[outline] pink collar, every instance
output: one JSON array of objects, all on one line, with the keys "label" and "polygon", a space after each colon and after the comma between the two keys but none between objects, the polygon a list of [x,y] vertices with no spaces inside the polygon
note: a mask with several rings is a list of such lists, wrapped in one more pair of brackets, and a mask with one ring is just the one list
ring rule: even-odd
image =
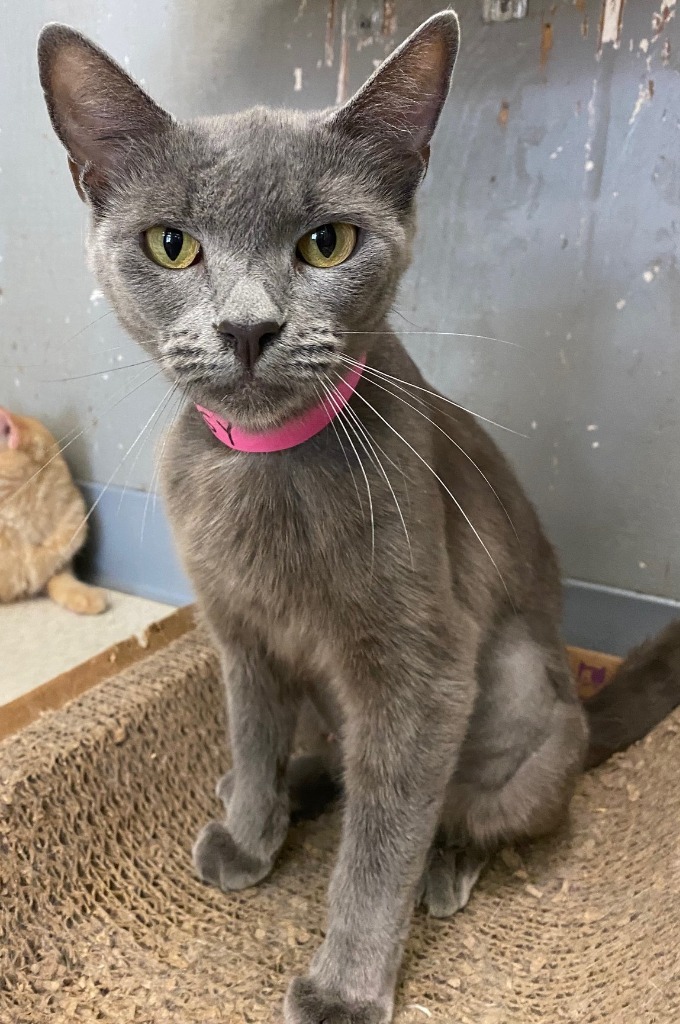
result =
[{"label": "pink collar", "polygon": [[249,432],[226,420],[198,404],[195,406],[214,436],[226,446],[237,451],[253,453],[271,453],[295,447],[303,443],[324,429],[346,405],[354,392],[361,377],[366,359],[365,354],[360,357],[361,366],[353,367],[335,387],[332,397],[323,399],[320,404],[277,428],[262,432]]}]

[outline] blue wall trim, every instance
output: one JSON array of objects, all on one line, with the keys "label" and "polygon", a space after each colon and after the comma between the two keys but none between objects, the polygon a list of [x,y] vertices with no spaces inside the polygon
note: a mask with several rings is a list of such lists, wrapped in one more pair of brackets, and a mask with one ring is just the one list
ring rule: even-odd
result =
[{"label": "blue wall trim", "polygon": [[[90,538],[80,562],[83,574],[101,585],[164,602],[181,605],[193,601],[192,590],[175,553],[167,517],[161,500],[147,499],[146,492],[112,486],[103,491],[102,484],[80,483],[90,507],[97,500],[97,506],[90,520]],[[632,646],[657,632],[672,620],[680,617],[680,603],[571,579],[565,580],[565,608],[563,630],[567,643],[623,656]],[[147,510],[142,534],[145,505]]]},{"label": "blue wall trim", "polygon": [[625,655],[633,646],[654,635],[673,620],[680,618],[680,602],[586,582],[568,579],[564,583],[564,606],[563,631],[567,643],[612,654]]}]

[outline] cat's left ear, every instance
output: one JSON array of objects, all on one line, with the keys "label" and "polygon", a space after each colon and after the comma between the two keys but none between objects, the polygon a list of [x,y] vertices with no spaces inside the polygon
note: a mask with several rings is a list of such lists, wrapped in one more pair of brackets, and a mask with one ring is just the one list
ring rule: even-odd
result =
[{"label": "cat's left ear", "polygon": [[0,451],[7,449],[13,450],[18,449],[19,445],[20,437],[19,429],[16,421],[8,411],[0,407]]},{"label": "cat's left ear", "polygon": [[112,184],[134,157],[136,149],[171,128],[172,118],[149,97],[117,63],[87,38],[65,25],[49,24],[41,32],[38,43],[38,59],[40,78],[53,128],[68,152],[70,170],[81,199],[88,199],[96,205],[104,199]]},{"label": "cat's left ear", "polygon": [[332,115],[332,120],[340,129],[377,141],[384,140],[421,158],[426,167],[429,157],[429,145],[449,90],[460,39],[459,21],[454,11],[447,9],[429,18],[390,55],[365,84],[345,105]]}]

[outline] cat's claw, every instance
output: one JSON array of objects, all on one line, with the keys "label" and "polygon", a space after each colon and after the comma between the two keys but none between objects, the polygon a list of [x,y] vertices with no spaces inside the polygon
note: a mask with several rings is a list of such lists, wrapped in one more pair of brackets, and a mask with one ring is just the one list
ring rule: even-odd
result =
[{"label": "cat's claw", "polygon": [[239,847],[224,824],[215,821],[209,823],[200,831],[192,851],[193,862],[200,879],[227,892],[241,890],[255,885],[269,874],[273,865],[271,861],[263,861],[249,854]]},{"label": "cat's claw", "polygon": [[300,977],[293,980],[289,987],[284,1006],[284,1016],[285,1024],[388,1024],[391,1019],[391,1008],[373,1003],[351,1006],[321,989],[312,978]]}]

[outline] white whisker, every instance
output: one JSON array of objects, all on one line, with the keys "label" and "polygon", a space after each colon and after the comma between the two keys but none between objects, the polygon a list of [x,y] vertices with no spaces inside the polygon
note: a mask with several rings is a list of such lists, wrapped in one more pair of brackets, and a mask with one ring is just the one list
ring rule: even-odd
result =
[{"label": "white whisker", "polygon": [[[349,423],[355,421],[356,429],[362,432],[358,436],[360,442],[375,464],[387,483],[399,515],[409,551],[409,556],[412,570],[415,570],[412,547],[407,527],[399,502],[390,479],[377,454],[375,448],[377,442],[373,441],[372,436],[355,411],[347,403],[344,408],[340,410],[340,414],[347,414]],[[370,447],[371,453],[367,450],[361,435],[365,436],[366,442]],[[338,373],[338,380],[343,380],[342,376]]]},{"label": "white whisker", "polygon": [[[154,418],[161,413],[170,399],[177,384],[173,384],[166,392],[156,406],[151,416],[139,436],[141,437],[151,425]],[[126,480],[122,490],[118,505],[117,514],[119,513],[126,493],[128,488],[130,477],[137,463],[144,445],[141,445],[138,449],[132,462],[128,469]]]},{"label": "white whisker", "polygon": [[[407,475],[402,467],[396,463],[379,443],[375,439],[370,433],[362,422],[355,411],[348,404],[347,408],[354,418],[358,421],[362,428],[371,438],[372,445],[377,448],[390,465],[400,474],[405,481],[413,482]],[[341,381],[342,379],[341,375],[336,374]]]},{"label": "white whisker", "polygon": [[346,355],[341,355],[340,358],[354,366],[361,366],[372,373],[386,379],[391,382],[395,382],[424,393],[476,418],[514,435],[527,439],[527,435],[508,427],[469,409],[427,388],[416,385],[370,366],[361,363]]},{"label": "white whisker", "polygon": [[102,490],[81,522],[71,538],[69,545],[72,543],[81,528],[86,525],[104,496],[116,475],[123,465],[144,434],[147,428],[155,416],[158,410],[158,405],[156,407],[131,444],[127,449],[111,475],[106,482]]},{"label": "white whisker", "polygon": [[462,332],[415,330],[406,331],[399,329],[385,331],[339,331],[333,332],[339,335],[389,336],[396,334],[403,336],[420,336],[455,337],[487,341],[502,344],[524,351],[524,346],[511,341],[494,337]]},{"label": "white whisker", "polygon": [[[349,457],[341,440],[335,422],[334,417],[330,422],[336,437],[339,446],[342,451],[353,482],[362,516],[365,519],[364,509],[355,475],[350,462]],[[317,388],[314,385],[314,389],[317,395],[318,400],[323,404],[323,400]]]},{"label": "white whisker", "polygon": [[[69,344],[91,327],[95,325],[106,317],[114,314],[115,310],[109,310],[94,320],[88,323],[73,335],[66,336],[56,344],[62,345]],[[49,365],[49,360],[33,364],[24,362],[21,360],[21,368],[25,370],[30,369],[43,369],[46,364]],[[103,355],[118,351],[125,346],[116,346],[116,347],[99,351],[97,355]],[[11,364],[0,364],[0,367],[6,369],[17,369],[18,365],[16,362]],[[109,372],[109,369],[101,372]]]},{"label": "white whisker", "polygon": [[142,366],[146,366],[154,362],[152,358],[145,360],[130,364],[120,365],[114,365],[103,369],[69,377],[46,379],[39,380],[40,383],[62,383],[99,376],[122,370],[126,370]]},{"label": "white whisker", "polygon": [[[159,375],[160,371],[157,371],[150,377],[138,384],[144,373],[144,369],[134,376],[131,382],[127,382],[117,393],[114,402],[103,411],[102,415],[106,415],[119,405],[122,401],[141,387],[146,383]],[[71,438],[68,443],[72,443],[88,429],[87,427],[82,428],[75,438],[70,436],[79,428],[75,427],[56,441],[56,445],[60,446],[67,438]],[[94,425],[101,416],[96,416],[90,425]],[[130,383],[137,385],[130,391],[127,390]],[[66,445],[60,450],[63,451],[68,446]]]},{"label": "white whisker", "polygon": [[95,325],[105,318],[114,314],[114,309],[110,309],[91,321],[82,328],[78,330],[75,334],[70,335],[62,339],[58,344],[63,345],[68,343],[69,344],[91,327]]},{"label": "white whisker", "polygon": [[402,319],[412,327],[417,329],[421,329],[420,325],[412,321],[402,312],[393,304],[390,308],[393,313],[394,313]]},{"label": "white whisker", "polygon": [[[364,478],[366,486],[369,508],[371,524],[371,575],[373,572],[375,549],[375,524],[372,497],[368,477],[358,452],[343,421],[340,417],[339,422],[342,427],[353,450]],[[337,411],[337,406],[326,384],[322,380],[321,384],[327,398],[331,404],[331,407]]]},{"label": "white whisker", "polygon": [[[150,497],[153,493],[153,513],[155,516],[156,508],[156,494],[155,483],[160,471],[168,438],[183,403],[187,396],[187,389],[182,389],[177,405],[175,409],[169,427],[167,424],[161,429],[164,431],[161,449],[155,460],[151,481],[146,496],[144,507],[140,532],[140,544],[143,543],[146,519],[147,517]],[[170,405],[180,383],[176,381],[165,412]]]},{"label": "white whisker", "polygon": [[[371,384],[400,401],[427,421],[454,445],[471,464],[485,482],[493,494],[506,517],[519,544],[519,537],[513,522],[502,500],[484,472],[458,442],[453,438],[429,416],[404,399],[376,381],[371,379]],[[412,397],[403,387],[394,384],[392,385]],[[423,402],[429,408],[436,412],[435,407]],[[421,400],[416,398],[417,402]]]},{"label": "white whisker", "polygon": [[442,479],[423,457],[389,422],[374,406],[357,391],[355,391],[356,396],[374,412],[385,424],[413,453],[435,478],[446,492],[458,509],[490,560],[497,573],[512,607],[514,607],[507,585],[501,572],[496,562],[484,541],[458,500]]}]

